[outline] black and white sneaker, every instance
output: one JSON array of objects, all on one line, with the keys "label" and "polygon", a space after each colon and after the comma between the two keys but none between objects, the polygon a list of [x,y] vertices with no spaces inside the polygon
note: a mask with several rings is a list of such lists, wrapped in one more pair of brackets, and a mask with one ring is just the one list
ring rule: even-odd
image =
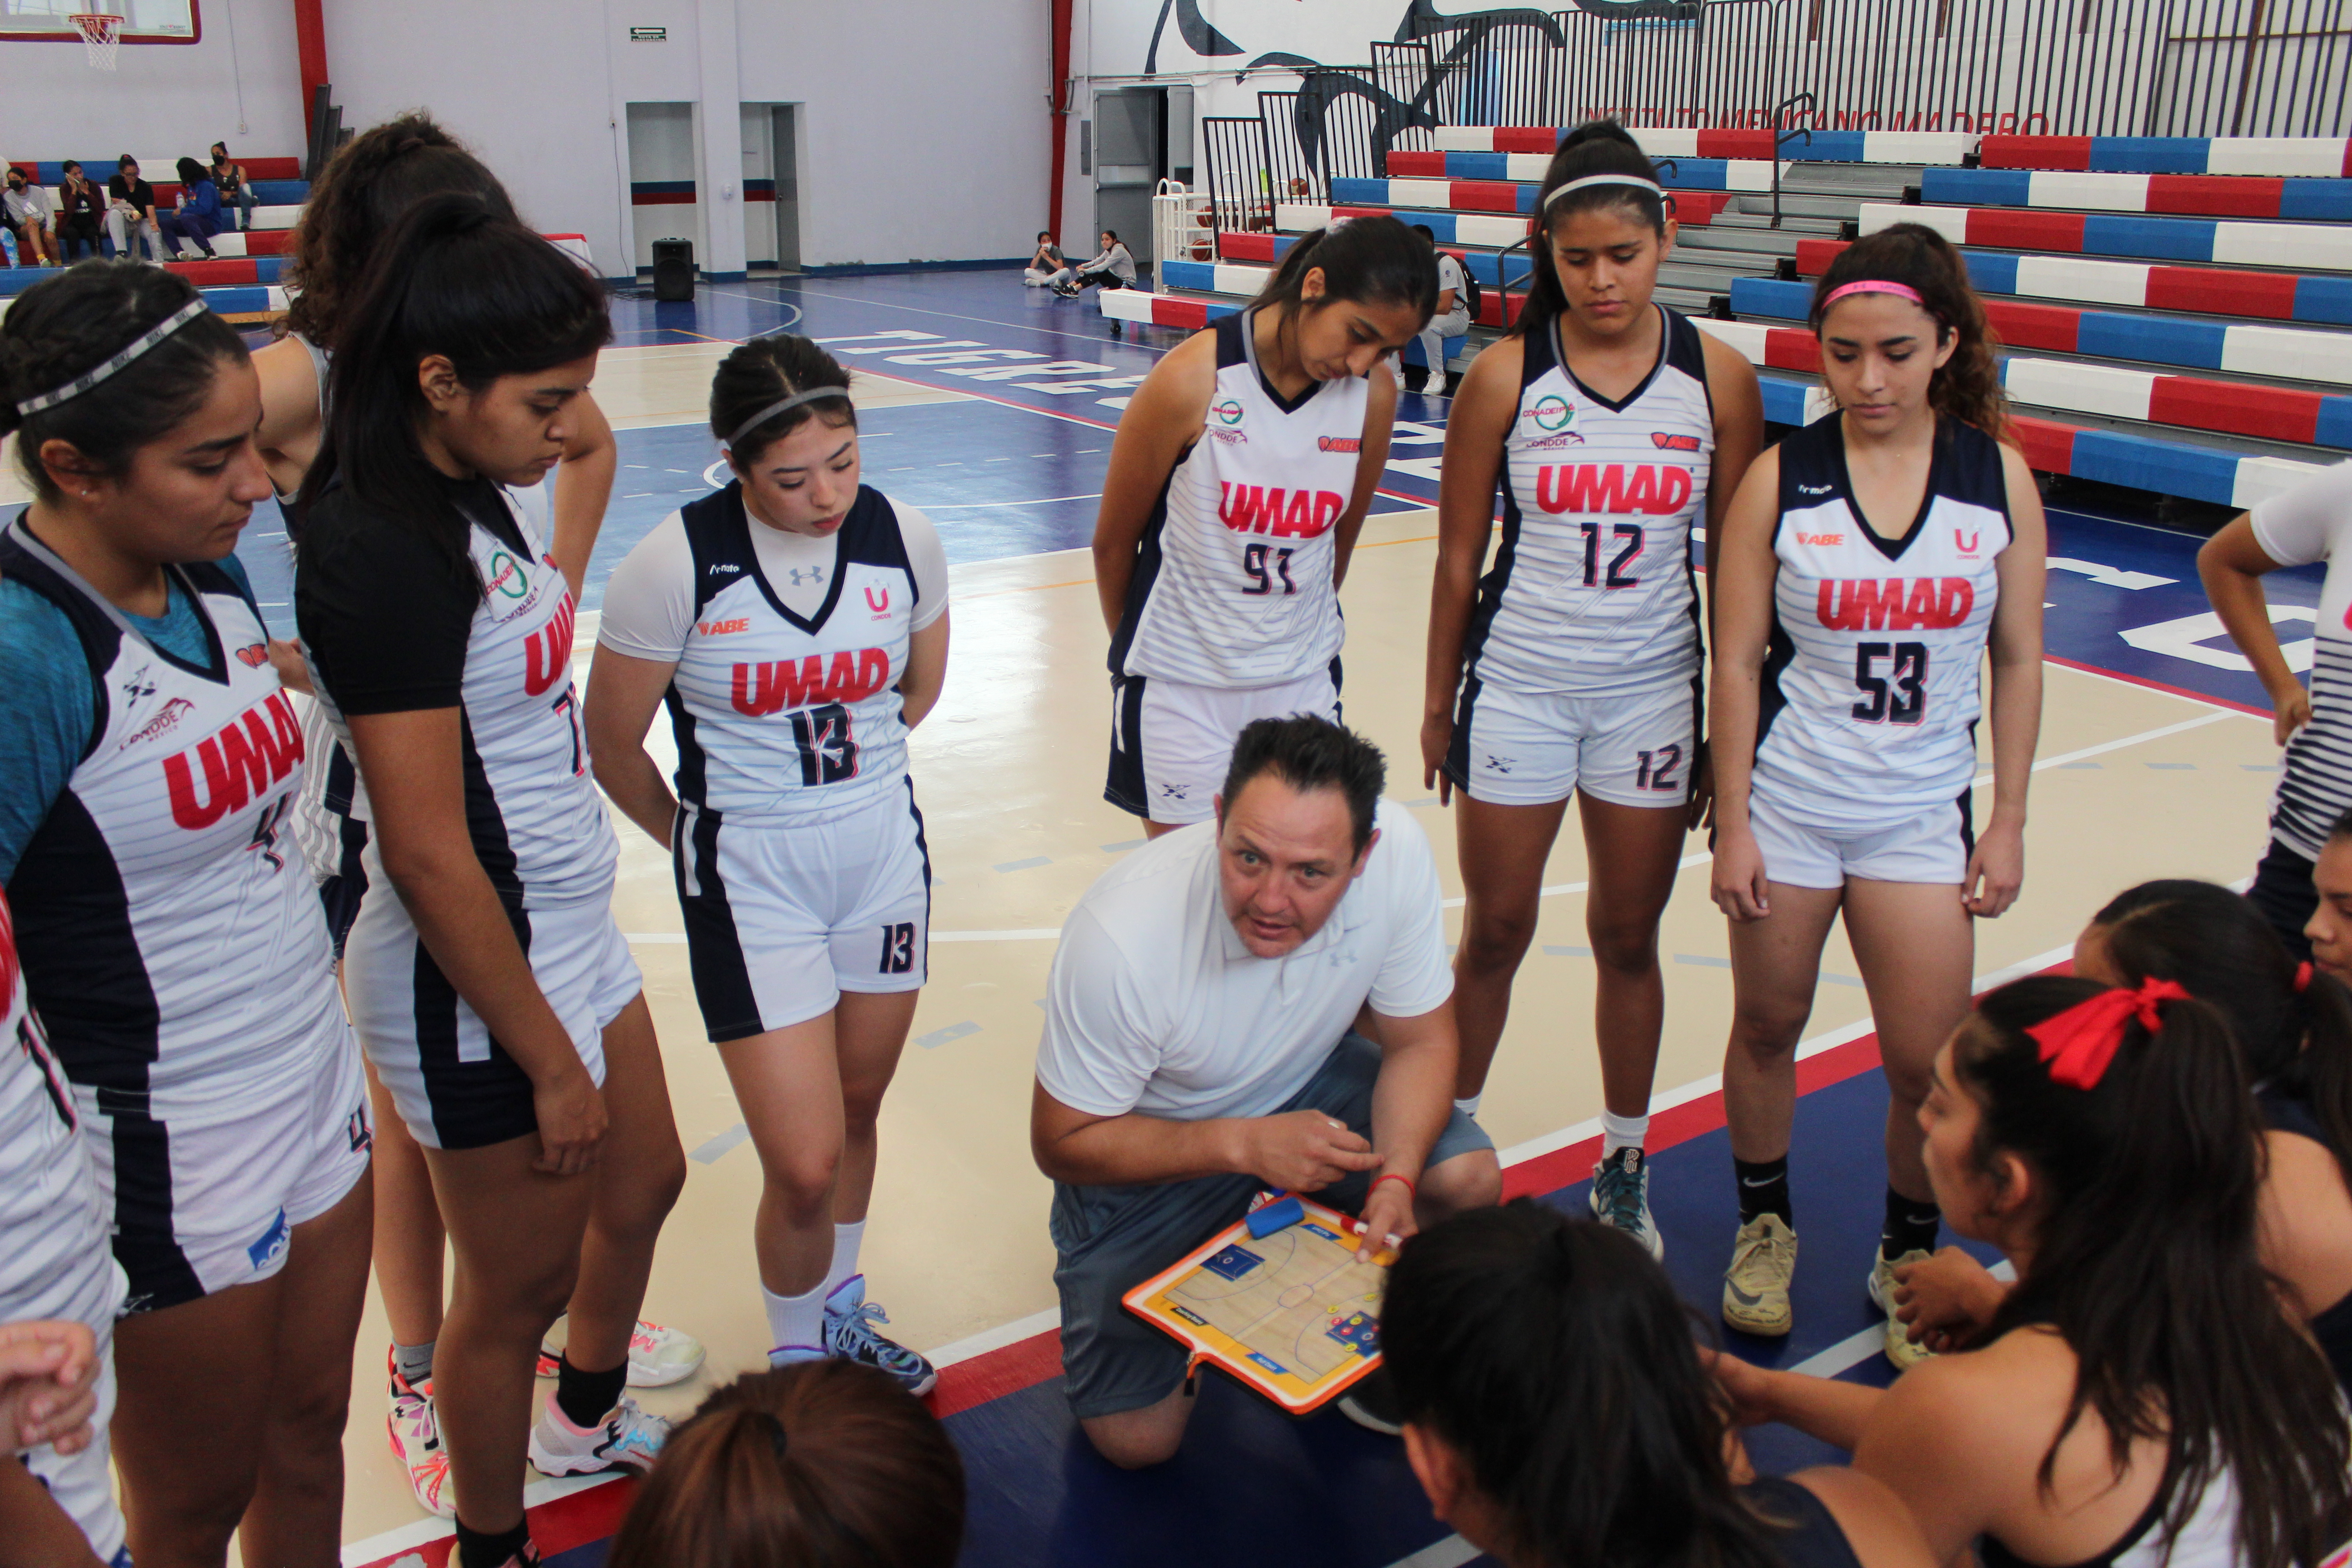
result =
[{"label": "black and white sneaker", "polygon": [[1613,1152],[1597,1165],[1590,1199],[1592,1213],[1601,1223],[1622,1231],[1641,1244],[1656,1258],[1663,1261],[1664,1245],[1654,1220],[1647,1199],[1648,1172],[1643,1150],[1629,1145]]},{"label": "black and white sneaker", "polygon": [[826,1300],[823,1334],[826,1354],[879,1369],[898,1382],[909,1393],[920,1398],[937,1384],[937,1371],[925,1357],[877,1331],[875,1324],[888,1322],[887,1312],[865,1298],[865,1277],[860,1273],[841,1283]]}]

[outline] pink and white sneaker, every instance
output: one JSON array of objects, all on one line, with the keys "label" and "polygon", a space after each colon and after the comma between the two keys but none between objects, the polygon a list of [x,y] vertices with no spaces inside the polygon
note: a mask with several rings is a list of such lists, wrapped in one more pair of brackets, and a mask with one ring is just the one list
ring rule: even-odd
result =
[{"label": "pink and white sneaker", "polygon": [[[706,1358],[705,1349],[696,1338],[678,1331],[643,1320],[637,1321],[629,1343],[627,1387],[663,1387],[685,1381],[700,1370]],[[535,1375],[544,1379],[557,1376],[563,1345],[552,1330],[542,1342]]]},{"label": "pink and white sneaker", "polygon": [[390,1405],[386,1424],[390,1446],[405,1470],[415,1499],[426,1511],[443,1519],[455,1519],[454,1493],[449,1484],[448,1457],[439,1438],[429,1378],[420,1386],[410,1384],[388,1358]]}]

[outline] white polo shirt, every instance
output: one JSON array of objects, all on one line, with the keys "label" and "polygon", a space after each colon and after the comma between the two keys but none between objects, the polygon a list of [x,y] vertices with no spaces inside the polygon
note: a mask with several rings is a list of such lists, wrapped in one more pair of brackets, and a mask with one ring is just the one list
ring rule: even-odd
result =
[{"label": "white polo shirt", "polygon": [[1053,964],[1036,1077],[1048,1094],[1074,1110],[1100,1117],[1136,1112],[1174,1121],[1261,1116],[1274,1112],[1296,1096],[1321,1068],[1367,1001],[1383,1016],[1412,1018],[1446,1001],[1453,984],[1444,937],[1442,893],[1429,842],[1409,811],[1382,800],[1374,819],[1381,835],[1365,866],[1320,931],[1283,959],[1251,955],[1224,913],[1213,820],[1162,836],[1101,877],[1070,912]]},{"label": "white polo shirt", "polygon": [[2352,462],[2340,462],[2315,474],[2292,490],[2265,500],[2252,510],[2252,531],[2263,552],[2283,566],[2327,563],[2314,628],[2314,652],[2309,685],[2313,719],[2287,744],[2273,809],[2272,837],[2307,860],[2316,858],[2338,816],[2352,805]]}]

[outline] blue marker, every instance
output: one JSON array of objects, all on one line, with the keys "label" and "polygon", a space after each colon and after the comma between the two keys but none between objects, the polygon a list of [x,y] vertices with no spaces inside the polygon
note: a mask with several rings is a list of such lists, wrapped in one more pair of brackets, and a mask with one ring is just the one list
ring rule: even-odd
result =
[{"label": "blue marker", "polygon": [[1249,1213],[1246,1217],[1246,1227],[1254,1238],[1261,1238],[1303,1221],[1305,1216],[1303,1204],[1296,1195],[1289,1195]]}]

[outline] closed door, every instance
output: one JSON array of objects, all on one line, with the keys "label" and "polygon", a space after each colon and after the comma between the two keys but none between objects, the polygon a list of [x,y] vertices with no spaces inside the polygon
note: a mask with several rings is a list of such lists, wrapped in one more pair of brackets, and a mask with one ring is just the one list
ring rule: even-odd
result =
[{"label": "closed door", "polygon": [[1097,230],[1114,230],[1141,267],[1151,263],[1152,196],[1163,171],[1164,89],[1129,89],[1097,94],[1094,108],[1095,169],[1097,195]]}]

